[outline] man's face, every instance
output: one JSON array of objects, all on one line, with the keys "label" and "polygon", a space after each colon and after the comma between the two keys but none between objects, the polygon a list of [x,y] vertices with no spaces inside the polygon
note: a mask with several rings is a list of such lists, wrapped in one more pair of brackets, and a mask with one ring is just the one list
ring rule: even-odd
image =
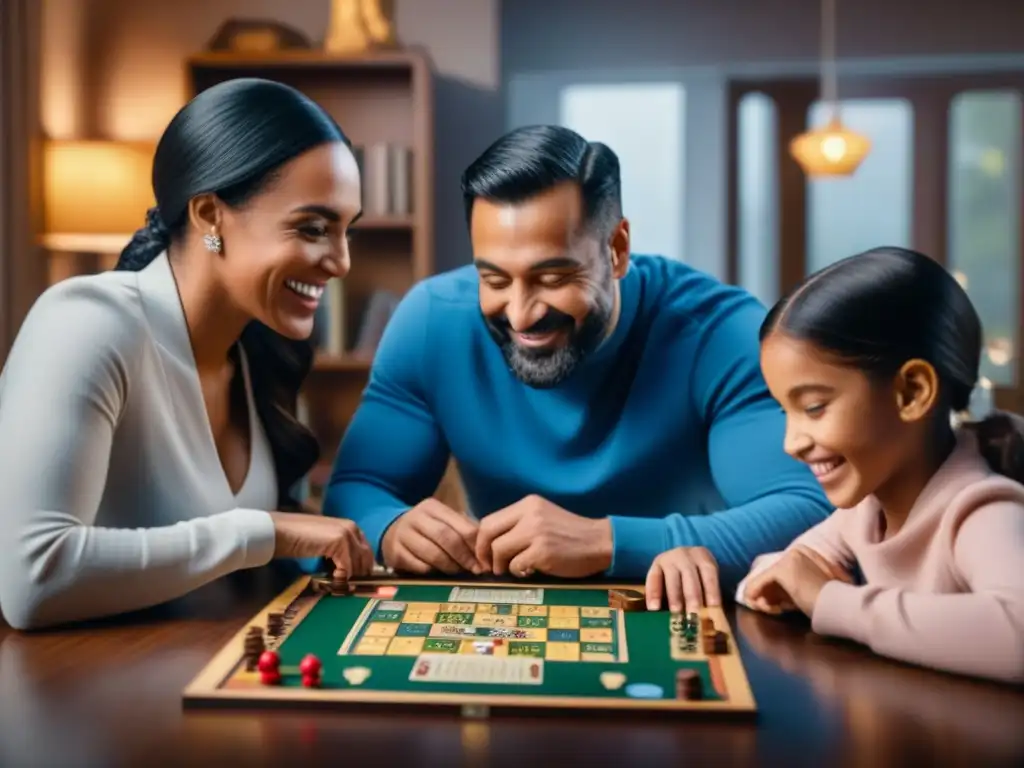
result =
[{"label": "man's face", "polygon": [[584,227],[582,202],[578,184],[565,183],[518,204],[506,204],[477,200],[473,207],[470,230],[475,262],[480,275],[480,300],[483,319],[515,375],[530,387],[553,387],[566,378],[583,357],[600,345],[613,326],[617,310],[617,279],[624,274],[628,265],[628,224],[622,220],[608,240]]}]

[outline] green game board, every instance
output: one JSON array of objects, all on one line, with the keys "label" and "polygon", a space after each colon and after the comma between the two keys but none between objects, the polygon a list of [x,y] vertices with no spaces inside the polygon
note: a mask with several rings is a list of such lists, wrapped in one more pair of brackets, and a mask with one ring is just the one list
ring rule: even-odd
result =
[{"label": "green game board", "polygon": [[[286,606],[291,621],[286,633],[275,645],[283,670],[295,670],[307,654],[318,656],[323,668],[320,688],[304,688],[298,673],[284,674],[280,686],[261,685],[258,673],[246,671],[240,661],[243,630],[186,692],[186,701],[359,701],[375,703],[533,707],[754,710],[754,703],[736,650],[718,657],[705,657],[702,653],[682,654],[675,650],[668,612],[624,612],[608,607],[608,585],[599,588],[540,585],[417,583],[389,580],[366,585],[362,594],[342,597],[314,595],[304,588],[286,594],[260,616]],[[704,694],[699,702],[676,698],[676,673],[681,669],[697,670]],[[712,616],[720,629],[729,629],[718,609]],[[517,603],[510,590],[529,599]],[[394,594],[373,591],[383,585]]]}]

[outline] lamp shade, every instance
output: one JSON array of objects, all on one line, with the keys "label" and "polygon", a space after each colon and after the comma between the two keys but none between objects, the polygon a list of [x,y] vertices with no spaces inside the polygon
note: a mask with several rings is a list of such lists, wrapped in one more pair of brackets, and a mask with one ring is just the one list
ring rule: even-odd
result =
[{"label": "lamp shade", "polygon": [[54,141],[46,144],[44,151],[43,185],[44,189],[44,244],[58,249],[103,251],[123,248],[133,232],[145,224],[146,211],[155,204],[150,180],[155,145],[134,142],[91,141]]},{"label": "lamp shade", "polygon": [[853,174],[861,164],[871,149],[871,142],[866,136],[845,129],[838,117],[834,117],[824,128],[808,131],[794,138],[790,144],[790,152],[808,177],[848,176]]}]

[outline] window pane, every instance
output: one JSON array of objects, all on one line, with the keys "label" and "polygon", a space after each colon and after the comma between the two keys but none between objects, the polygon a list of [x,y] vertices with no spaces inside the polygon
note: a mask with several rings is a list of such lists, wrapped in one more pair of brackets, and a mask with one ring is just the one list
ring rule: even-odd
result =
[{"label": "window pane", "polygon": [[777,115],[775,102],[767,95],[760,93],[751,93],[744,96],[739,103],[737,119],[738,147],[738,215],[739,283],[769,307],[777,301],[779,290],[778,170],[776,153],[777,133]]},{"label": "window pane", "polygon": [[[842,258],[879,246],[910,247],[912,232],[913,110],[909,102],[902,99],[847,100],[841,103],[841,117],[846,128],[866,135],[873,142],[870,152],[853,176],[808,180],[807,196],[808,214],[808,239],[807,272],[814,272]],[[828,106],[818,102],[810,110],[808,127],[822,127],[829,117]]]},{"label": "window pane", "polygon": [[674,259],[683,260],[684,173],[683,158],[685,93],[682,85],[670,83],[574,85],[562,90],[560,102],[561,123],[591,140],[606,143],[620,159],[624,214],[631,222],[632,252],[662,255]]},{"label": "window pane", "polygon": [[1013,386],[1016,378],[1014,361],[1019,345],[1019,321],[1021,174],[1022,107],[1020,96],[1013,92],[972,92],[959,95],[951,104],[950,123],[949,233],[949,266],[966,287],[985,327],[985,351],[982,358],[982,375],[996,385]]}]

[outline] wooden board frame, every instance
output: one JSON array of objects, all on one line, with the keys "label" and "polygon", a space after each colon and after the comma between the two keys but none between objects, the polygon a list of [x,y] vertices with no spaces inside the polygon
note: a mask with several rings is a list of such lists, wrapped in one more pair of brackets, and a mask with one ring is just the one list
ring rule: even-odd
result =
[{"label": "wooden board frame", "polygon": [[[320,597],[307,597],[311,576],[301,576],[243,626],[184,689],[183,702],[185,707],[274,708],[314,707],[329,710],[353,704],[364,709],[367,705],[435,712],[439,709],[455,710],[468,717],[484,717],[500,712],[524,714],[584,712],[591,716],[602,712],[617,716],[631,713],[657,714],[756,715],[757,707],[732,630],[721,608],[703,608],[700,614],[712,617],[717,628],[728,635],[728,653],[706,657],[699,653],[691,658],[708,662],[712,681],[725,700],[635,699],[613,699],[567,696],[545,696],[392,691],[271,686],[251,688],[230,688],[223,685],[236,671],[242,660],[245,637],[251,624],[266,626],[269,614],[283,612],[302,597],[303,603],[277,643],[283,643],[292,629],[304,619]],[[526,582],[522,583],[385,578],[374,578],[355,581],[360,587],[403,586],[467,586],[498,589],[518,587],[579,590],[642,589],[640,585],[629,583],[587,584]],[[671,642],[670,633],[666,632],[665,642]]]}]

